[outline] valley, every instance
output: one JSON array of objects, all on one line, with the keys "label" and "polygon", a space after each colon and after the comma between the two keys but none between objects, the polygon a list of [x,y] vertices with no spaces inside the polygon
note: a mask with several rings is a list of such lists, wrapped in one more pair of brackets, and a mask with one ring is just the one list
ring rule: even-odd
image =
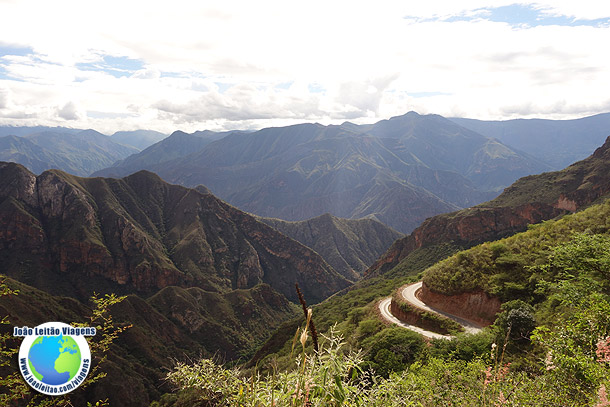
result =
[{"label": "valley", "polygon": [[610,8],[601,2],[531,1],[507,2],[337,2],[234,1],[224,2],[34,1],[0,0],[0,291],[0,407],[610,407],[610,63],[602,45],[610,41]]},{"label": "valley", "polygon": [[[548,247],[559,250],[575,236],[590,245],[595,243],[580,235],[589,233],[603,240],[607,234],[607,198],[610,194],[610,138],[590,156],[561,170],[522,177],[493,199],[461,210],[457,204],[448,205],[443,211],[458,210],[429,217],[405,235],[384,224],[383,210],[340,218],[328,212],[305,220],[289,220],[251,215],[217,198],[212,187],[193,179],[194,188],[168,183],[152,172],[141,170],[122,178],[80,177],[57,170],[44,170],[39,176],[17,163],[0,164],[0,272],[8,289],[20,291],[13,299],[0,298],[0,307],[13,324],[34,326],[50,318],[78,322],[91,311],[91,295],[117,294],[125,297],[111,308],[117,325],[124,328],[109,353],[105,368],[114,372],[112,380],[102,380],[78,397],[109,392],[118,378],[134,387],[130,393],[123,387],[110,398],[114,405],[163,404],[186,393],[161,385],[166,371],[195,357],[212,358],[248,371],[255,366],[265,373],[273,366],[291,370],[296,328],[303,326],[294,285],[298,283],[312,309],[317,331],[324,335],[341,335],[347,350],[365,349],[364,366],[384,378],[403,370],[420,358],[425,345],[442,354],[443,363],[452,363],[443,350],[475,340],[468,361],[496,342],[504,343],[508,357],[520,364],[518,353],[530,347],[522,338],[557,312],[535,283],[546,279],[535,268],[547,261]],[[447,126],[446,119],[409,114],[370,126],[307,126],[244,132],[186,134],[179,132],[118,163],[112,175],[130,162],[127,172],[155,161],[160,171],[211,151],[204,162],[220,166],[212,171],[217,175],[236,171],[224,145],[228,142],[245,175],[258,166],[289,168],[297,157],[302,178],[288,178],[294,191],[310,189],[302,181],[313,177],[313,186],[336,182],[335,170],[362,173],[356,181],[398,176],[396,170],[404,167],[422,183],[433,173],[437,182],[449,174],[467,185],[490,186],[488,177],[468,179],[458,168],[429,171],[419,158],[410,164],[398,154],[394,132],[419,135],[418,126]],[[514,309],[526,316],[530,328],[500,337]],[[321,169],[320,145],[336,152],[345,140],[351,147],[336,157],[331,172]],[[233,191],[258,177],[254,173],[240,180],[219,176]],[[394,181],[441,202],[440,189],[434,194],[399,178]],[[271,141],[271,148],[254,161],[257,137]],[[361,165],[354,166],[353,148],[362,143],[360,153],[368,152]],[[318,153],[313,161],[295,154],[294,147]],[[242,152],[235,149],[234,141],[256,137]],[[381,188],[379,198],[410,204]],[[285,143],[286,132],[295,130],[302,143]],[[193,174],[206,174],[209,169],[191,167]],[[606,283],[595,273],[590,278],[598,279],[602,293]],[[366,207],[375,208],[377,198],[368,198]],[[379,164],[391,162],[392,174]],[[413,136],[401,136],[405,147]],[[536,240],[522,249],[520,241]],[[605,262],[591,272],[604,272]],[[466,132],[463,138],[482,139]],[[315,202],[326,200],[315,192]],[[304,354],[312,351],[304,342]],[[277,202],[272,192],[267,199]],[[264,187],[251,185],[253,191]]]}]

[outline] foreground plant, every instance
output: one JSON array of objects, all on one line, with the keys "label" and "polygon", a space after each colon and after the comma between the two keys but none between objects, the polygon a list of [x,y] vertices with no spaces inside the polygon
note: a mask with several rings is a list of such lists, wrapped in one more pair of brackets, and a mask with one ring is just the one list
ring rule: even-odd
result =
[{"label": "foreground plant", "polygon": [[204,401],[214,406],[316,406],[366,405],[366,387],[370,384],[369,375],[361,371],[360,366],[362,359],[359,353],[343,352],[344,341],[332,328],[329,336],[324,336],[325,344],[321,350],[310,354],[306,353],[307,326],[301,331],[297,331],[295,337],[300,339],[302,351],[296,358],[296,369],[289,372],[274,372],[269,376],[264,378],[257,374],[250,377],[243,377],[239,369],[227,369],[208,359],[203,359],[192,365],[181,363],[177,364],[174,370],[168,374],[167,379],[180,390],[188,390],[196,393],[200,401]]},{"label": "foreground plant", "polygon": [[[91,315],[86,323],[73,323],[72,326],[77,327],[95,326],[97,330],[97,335],[88,341],[93,361],[92,367],[87,377],[77,390],[62,396],[47,396],[37,392],[25,383],[22,376],[12,365],[16,360],[19,349],[14,337],[9,333],[0,334],[0,367],[11,372],[5,375],[0,374],[0,406],[57,407],[69,407],[80,406],[83,402],[76,402],[75,399],[82,400],[86,388],[96,383],[106,376],[103,367],[111,346],[120,333],[129,328],[129,326],[118,326],[114,321],[110,312],[110,308],[125,298],[112,294],[101,296],[95,294],[90,298],[93,306]],[[6,277],[0,275],[0,297],[19,295],[19,291],[9,287],[6,282]],[[87,406],[96,407],[108,406],[107,400],[98,400],[93,404],[87,401]],[[6,325],[10,323],[6,315],[0,320],[0,324]]]}]

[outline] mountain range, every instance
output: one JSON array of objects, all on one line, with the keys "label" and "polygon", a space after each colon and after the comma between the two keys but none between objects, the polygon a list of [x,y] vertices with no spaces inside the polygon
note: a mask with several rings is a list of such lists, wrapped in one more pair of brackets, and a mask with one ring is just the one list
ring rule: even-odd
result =
[{"label": "mountain range", "polygon": [[[553,274],[550,270],[536,268],[532,253],[539,257],[537,261],[550,259],[549,245],[569,240],[572,236],[563,236],[553,241],[553,236],[575,232],[594,233],[608,233],[608,201],[610,197],[610,136],[603,145],[587,158],[559,171],[523,177],[507,188],[499,197],[474,207],[432,217],[408,235],[396,241],[365,273],[362,279],[313,308],[313,313],[319,332],[326,332],[336,325],[348,336],[351,347],[364,349],[365,360],[376,361],[378,356],[370,349],[371,341],[382,337],[385,327],[378,321],[378,304],[380,299],[390,296],[405,285],[423,279],[432,285],[431,278],[440,276],[439,269],[444,272],[435,287],[436,294],[424,288],[421,293],[436,308],[466,318],[473,318],[483,307],[488,314],[492,303],[499,307],[499,300],[471,290],[484,284],[500,287],[503,301],[531,298],[539,280],[529,279],[534,271]],[[270,363],[285,363],[289,359],[291,333],[302,323],[302,316],[286,322],[259,350],[249,362],[248,366],[264,366]],[[505,250],[501,243],[477,245],[477,257],[464,250],[478,244],[514,235],[527,229],[529,225],[563,217],[570,220],[572,228],[558,227],[550,236],[543,234],[565,222],[550,222],[523,234],[524,238],[511,238],[511,253],[492,254],[488,252]],[[471,355],[473,342],[465,338],[464,349],[459,349],[461,342],[459,335],[451,352]],[[596,264],[595,254],[583,250],[579,255],[587,257],[586,264]],[[548,240],[545,244],[537,246],[527,239],[534,236]],[[490,273],[489,262],[497,263],[494,278],[480,278]],[[578,266],[566,261],[565,267],[575,267],[563,278],[571,278]],[[459,291],[446,293],[456,286],[460,287]],[[485,292],[497,296],[497,289]],[[563,216],[574,212],[580,212],[572,217]],[[481,256],[482,247],[487,253]],[[547,280],[547,276],[535,276]],[[524,291],[531,297],[523,297]],[[488,354],[488,347],[482,351]]]},{"label": "mountain range", "polygon": [[19,136],[11,135],[0,137],[0,161],[8,161],[20,163],[37,174],[49,169],[59,169],[76,175],[85,176],[98,169],[104,168],[121,159],[138,152],[139,150],[131,146],[116,143],[111,138],[93,130],[82,130],[84,131],[57,132],[47,131]]},{"label": "mountain range", "polygon": [[[118,131],[110,136],[113,141],[122,144],[132,146],[140,150],[142,150],[164,139],[168,136],[167,134],[151,130],[136,130],[132,131]],[[88,173],[94,172],[92,170]]]},{"label": "mountain range", "polygon": [[518,119],[502,121],[487,121],[463,118],[451,118],[455,123],[488,137],[496,138],[503,143],[533,156],[548,164],[555,170],[561,169],[590,155],[597,147],[601,145],[610,133],[610,112],[572,120]]},{"label": "mountain range", "polygon": [[55,294],[68,294],[82,299],[94,292],[120,292],[148,295],[169,286],[197,287],[214,292],[251,288],[260,283],[268,283],[281,294],[295,301],[294,283],[298,283],[311,302],[317,302],[349,284],[315,252],[209,194],[165,183],[153,173],[139,172],[121,180],[97,178],[80,178],[55,170],[45,172],[37,177],[19,164],[1,163],[0,168],[0,221],[1,263],[0,272],[28,284],[46,289]]},{"label": "mountain range", "polygon": [[493,240],[525,230],[528,224],[536,223],[578,210],[593,204],[598,203],[610,196],[610,136],[603,145],[595,150],[592,155],[559,171],[523,177],[509,187],[497,198],[474,207],[446,214],[438,215],[427,220],[409,235],[396,241],[388,251],[375,262],[365,274],[368,278],[385,273],[409,261],[409,256],[421,249],[448,244],[454,245],[454,251],[486,241]]},{"label": "mountain range", "polygon": [[[298,282],[309,303],[323,302],[314,311],[317,325],[322,331],[342,320],[355,324],[354,339],[364,335],[365,306],[403,283],[405,279],[461,248],[521,231],[528,225],[578,210],[610,197],[610,137],[591,156],[560,171],[522,177],[499,196],[483,204],[431,218],[391,246],[355,285],[351,282],[395,234],[372,219],[346,221],[327,214],[305,221],[290,222],[257,218],[218,199],[200,183],[193,189],[169,184],[156,175],[143,170],[120,179],[82,178],[52,169],[37,176],[17,163],[0,163],[0,274],[9,275],[8,284],[21,292],[14,298],[0,298],[0,310],[15,325],[35,326],[50,319],[81,322],[90,310],[84,301],[94,292],[116,292],[128,296],[112,310],[118,323],[133,325],[121,335],[104,369],[112,375],[89,390],[97,397],[104,395],[117,405],[147,405],[168,390],[162,382],[163,372],[175,360],[216,354],[230,361],[249,356],[279,327],[256,360],[282,348],[287,349],[301,320],[292,319],[298,314],[294,284]],[[347,123],[341,126],[297,125],[302,141],[299,145],[280,135],[285,129],[268,129],[252,133],[234,133],[207,144],[202,150],[167,162],[176,165],[213,148],[222,154],[204,153],[215,161],[216,174],[225,174],[221,162],[240,162],[244,167],[242,178],[260,162],[272,165],[289,163],[310,146],[340,146],[337,140],[350,139],[349,148],[368,159],[362,168],[372,168],[383,159],[397,169],[413,166],[422,174],[430,174],[419,158],[410,164],[398,146],[410,143],[421,148],[420,157],[427,151],[423,141],[357,133],[358,126]],[[511,152],[481,136],[449,132],[440,139],[457,137],[477,147],[477,140],[487,140],[470,163],[450,162],[443,164],[455,170],[436,170],[437,180],[447,175],[476,190],[493,178],[493,172],[504,165],[514,170],[530,158]],[[445,118],[411,115],[412,124],[394,123],[400,132],[418,133],[417,124],[422,116],[445,129]],[[316,178],[315,167],[325,175],[333,172],[301,158],[298,174]],[[487,174],[477,171],[477,159],[487,154],[499,160]],[[247,144],[250,135],[257,135],[268,150],[255,151],[255,143]],[[241,140],[247,145],[231,150],[224,145],[227,139]],[[353,167],[355,156],[338,149]],[[329,150],[312,150],[321,156],[332,156]],[[246,154],[259,154],[256,163],[249,160]],[[375,161],[368,154],[376,150]],[[491,152],[505,151],[496,157]]]},{"label": "mountain range", "polygon": [[149,170],[152,166],[157,165],[186,156],[194,152],[199,151],[212,142],[221,139],[232,132],[221,132],[201,131],[190,134],[180,131],[175,131],[169,136],[145,149],[139,153],[131,155],[122,160],[117,161],[110,167],[102,171],[94,172],[93,176],[101,175],[105,176],[122,177],[141,170]]},{"label": "mountain range", "polygon": [[[487,138],[436,115],[423,116],[411,112],[405,115],[362,127],[348,122],[338,126],[308,124],[266,129],[249,133],[231,133],[193,153],[173,158],[187,150],[166,140],[112,167],[92,174],[98,176],[124,176],[138,169],[154,171],[167,181],[187,186],[205,185],[216,195],[241,209],[257,215],[293,221],[309,219],[327,213],[344,218],[373,218],[401,232],[409,232],[430,216],[476,204],[496,195],[500,190],[521,176],[543,171],[550,168],[529,156],[515,151],[495,140]],[[154,154],[148,159],[153,149],[159,150],[167,159]]]},{"label": "mountain range", "polygon": [[109,395],[112,402],[119,405],[147,405],[167,389],[162,384],[163,373],[176,359],[215,355],[229,361],[248,356],[284,321],[296,315],[296,282],[310,304],[319,302],[351,283],[332,268],[314,251],[241,211],[219,200],[202,187],[191,189],[166,183],[152,173],[141,171],[123,179],[81,178],[56,170],[46,171],[37,176],[17,163],[0,163],[0,275],[8,275],[8,285],[21,292],[12,298],[0,298],[0,310],[13,324],[35,326],[48,320],[83,322],[84,316],[91,313],[86,300],[94,293],[116,293],[128,296],[112,310],[118,324],[132,326],[122,334],[105,367],[112,377],[93,387],[93,393]]}]

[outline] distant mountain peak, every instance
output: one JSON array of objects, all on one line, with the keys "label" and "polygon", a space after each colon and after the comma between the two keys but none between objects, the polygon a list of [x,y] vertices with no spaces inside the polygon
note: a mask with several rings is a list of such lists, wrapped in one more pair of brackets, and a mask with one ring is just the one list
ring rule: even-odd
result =
[{"label": "distant mountain peak", "polygon": [[442,214],[429,218],[409,235],[395,242],[389,250],[366,272],[366,276],[373,276],[385,273],[395,267],[417,249],[448,243],[466,247],[486,241],[493,240],[522,231],[529,225],[553,218],[567,213],[576,211],[610,197],[610,136],[589,158],[575,163],[560,171],[542,173],[521,178],[508,187],[495,199],[470,208],[447,214]]},{"label": "distant mountain peak", "polygon": [[153,170],[166,180],[191,187],[203,184],[219,197],[244,210],[257,215],[292,220],[310,219],[325,213],[344,218],[373,217],[402,232],[409,232],[428,217],[484,201],[521,176],[544,171],[547,167],[498,143],[436,115],[422,116],[415,112],[409,112],[404,115],[370,125],[358,125],[347,122],[341,125],[324,126],[318,123],[304,123],[283,127],[272,127],[249,133],[227,132],[224,138],[214,141],[179,132],[95,175],[123,176],[141,169]]}]

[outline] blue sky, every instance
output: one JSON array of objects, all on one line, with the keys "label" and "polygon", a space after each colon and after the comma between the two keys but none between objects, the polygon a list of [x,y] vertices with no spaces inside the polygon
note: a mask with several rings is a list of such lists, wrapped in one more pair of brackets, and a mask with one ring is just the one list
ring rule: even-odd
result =
[{"label": "blue sky", "polygon": [[[468,21],[472,22],[482,19],[493,22],[506,23],[517,28],[524,28],[542,26],[562,26],[575,27],[579,26],[602,27],[610,25],[610,18],[606,17],[589,19],[579,19],[574,16],[554,14],[549,12],[535,4],[522,4],[517,3],[496,7],[487,7],[471,10],[467,13],[459,14],[455,15],[443,20],[447,22]],[[432,17],[431,21],[436,20]]]},{"label": "blue sky", "polygon": [[162,131],[242,128],[249,129],[304,122],[339,123],[345,120],[368,123],[410,111],[486,119],[541,118],[566,119],[610,111],[610,58],[601,45],[610,43],[610,6],[597,0],[524,2],[471,0],[459,1],[434,0],[426,2],[337,0],[332,2],[315,0],[299,3],[271,0],[256,2],[229,0],[204,2],[180,0],[170,3],[139,1],[32,1],[1,0],[0,9],[4,24],[0,25],[0,124],[65,126],[97,129],[106,132],[146,128]]}]

